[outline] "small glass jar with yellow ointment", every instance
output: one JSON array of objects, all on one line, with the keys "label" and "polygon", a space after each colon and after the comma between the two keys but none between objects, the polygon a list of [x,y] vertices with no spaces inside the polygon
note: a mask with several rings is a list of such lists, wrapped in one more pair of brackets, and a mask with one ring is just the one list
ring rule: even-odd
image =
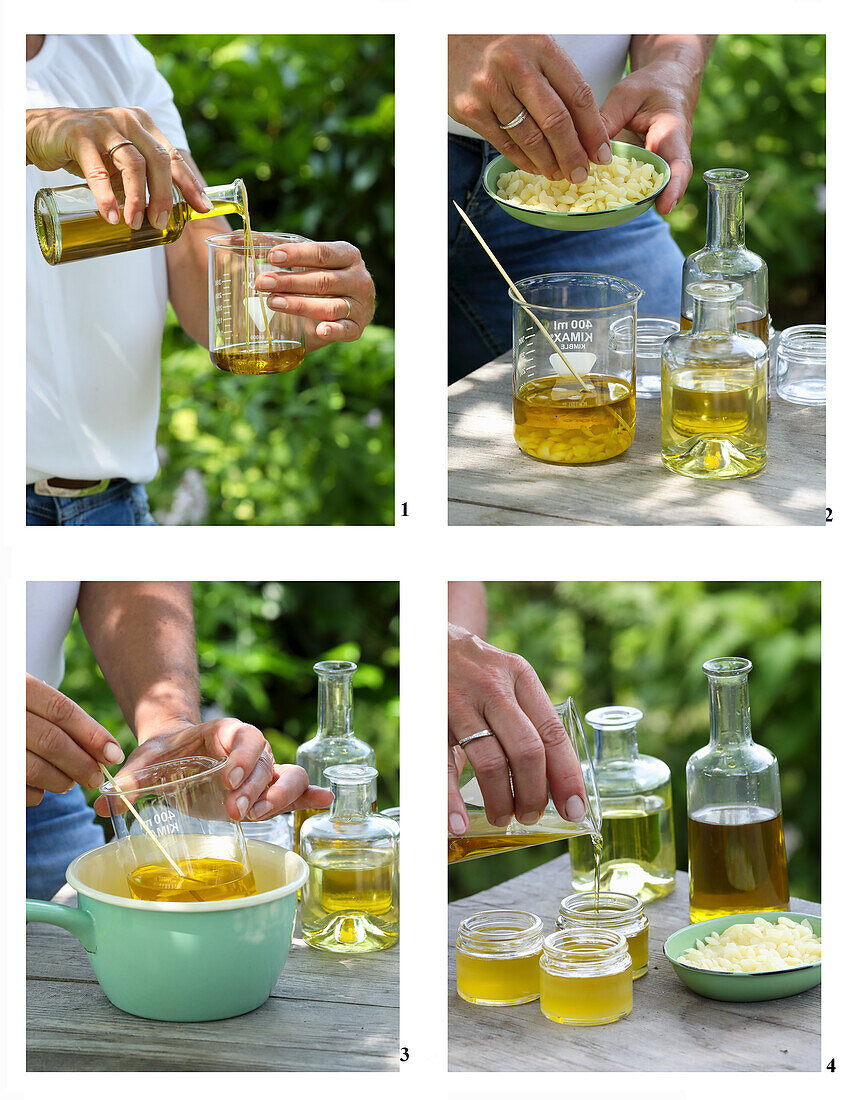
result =
[{"label": "small glass jar with yellow ointment", "polygon": [[539,992],[539,972],[538,963],[543,935],[543,922],[537,915],[519,910],[487,910],[468,916],[459,926],[456,947],[457,990],[460,997],[474,1004],[487,1005],[514,1005],[537,1000]]},{"label": "small glass jar with yellow ointment", "polygon": [[545,937],[540,958],[540,1006],[543,1014],[554,1022],[579,1026],[601,1025],[613,1022],[629,1014],[633,1005],[632,964],[625,937],[615,932],[595,928],[581,931],[573,929],[555,932]]},{"label": "small glass jar with yellow ointment", "polygon": [[562,900],[555,923],[557,930],[599,928],[619,933],[625,937],[632,962],[632,976],[634,980],[647,973],[649,960],[649,923],[642,903],[634,896],[622,893],[601,891],[598,900],[593,892],[574,894]]}]

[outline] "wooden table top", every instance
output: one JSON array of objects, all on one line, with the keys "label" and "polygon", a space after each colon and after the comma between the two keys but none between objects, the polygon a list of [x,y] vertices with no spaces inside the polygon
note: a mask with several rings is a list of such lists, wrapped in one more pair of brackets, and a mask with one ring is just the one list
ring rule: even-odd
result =
[{"label": "wooden table top", "polygon": [[768,463],[758,477],[724,482],[701,482],[667,471],[660,461],[660,399],[644,398],[637,400],[637,428],[634,442],[626,453],[606,462],[584,466],[559,466],[537,461],[521,453],[513,438],[511,353],[507,353],[449,387],[449,521],[451,525],[549,525],[572,524],[623,525],[822,525],[825,521],[825,409],[791,405],[774,396],[768,428]]},{"label": "wooden table top", "polygon": [[382,1071],[399,1069],[399,1016],[398,947],[362,956],[339,955],[308,948],[300,938],[299,927],[281,977],[268,1001],[253,1012],[226,1020],[185,1023],[145,1020],[122,1012],[109,1002],[94,977],[84,947],[69,933],[52,925],[32,923],[27,926],[27,1070],[32,1071]]},{"label": "wooden table top", "polygon": [[[455,981],[455,942],[458,925],[466,916],[485,908],[523,908],[542,917],[546,933],[552,931],[560,900],[571,892],[569,855],[563,855],[543,866],[449,905],[449,1069],[456,1071],[500,1070],[505,1071],[737,1071],[820,1070],[820,988],[785,999],[740,1004],[715,1001],[698,996],[682,984],[663,955],[663,943],[670,934],[688,924],[688,876],[678,871],[676,887],[670,895],[645,907],[650,926],[649,972],[634,984],[634,1007],[629,1017],[602,1027],[570,1027],[548,1020],[541,1014],[538,1001],[510,1007],[479,1007],[457,996]],[[820,914],[819,905],[792,898],[790,911]]]}]

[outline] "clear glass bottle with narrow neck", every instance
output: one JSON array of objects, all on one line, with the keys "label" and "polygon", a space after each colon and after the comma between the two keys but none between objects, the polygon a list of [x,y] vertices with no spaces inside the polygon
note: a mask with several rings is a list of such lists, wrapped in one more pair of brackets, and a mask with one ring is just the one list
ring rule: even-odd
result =
[{"label": "clear glass bottle with narrow neck", "polygon": [[124,194],[119,184],[112,184],[120,209],[120,220],[113,226],[100,213],[93,193],[85,183],[58,188],[42,188],[36,195],[34,207],[35,225],[42,254],[47,262],[54,265],[126,252],[171,243],[178,240],[189,221],[221,215],[234,214],[246,217],[247,199],[243,180],[237,179],[231,183],[205,189],[205,193],[212,204],[212,210],[202,213],[194,210],[185,199],[177,187],[173,185],[173,206],[165,229],[159,229],[151,224],[145,215],[140,229],[131,229],[124,220]]},{"label": "clear glass bottle with narrow neck", "polygon": [[[375,753],[369,745],[355,736],[353,728],[353,677],[358,665],[347,661],[324,661],[314,664],[314,671],[318,677],[318,699],[317,732],[314,737],[300,745],[296,752],[295,763],[306,770],[310,784],[327,788],[329,784],[325,777],[326,768],[339,764],[359,764],[375,767]],[[299,851],[300,830],[305,820],[319,810],[296,810],[294,816],[293,844],[295,852]],[[372,805],[374,809],[377,790],[372,786]]]},{"label": "clear glass bottle with narrow neck", "polygon": [[732,168],[717,168],[705,172],[703,177],[708,186],[707,235],[705,246],[687,257],[684,262],[682,276],[681,326],[686,329],[692,326],[694,308],[688,288],[691,283],[709,280],[734,281],[742,286],[743,293],[736,307],[736,321],[739,329],[752,333],[768,345],[769,311],[767,264],[760,256],[745,246],[744,188],[749,176],[746,171]]},{"label": "clear glass bottle with narrow neck", "polygon": [[300,839],[301,854],[308,866],[308,878],[301,894],[302,936],[310,946],[337,953],[365,953],[384,949],[396,943],[399,936],[399,830],[394,821],[372,811],[377,771],[365,765],[336,765],[326,769],[325,777],[335,797],[331,810],[317,814],[303,824]]},{"label": "clear glass bottle with narrow neck", "polygon": [[768,346],[758,337],[735,327],[735,303],[742,293],[741,285],[732,282],[706,281],[690,284],[688,289],[694,302],[694,327],[671,336],[665,342],[662,353],[661,456],[666,469],[697,479],[722,479],[748,477],[759,472],[766,463],[768,358]]},{"label": "clear glass bottle with narrow neck", "polygon": [[[663,761],[638,751],[638,725],[644,715],[641,710],[631,707],[607,706],[589,712],[584,716],[594,735],[594,767],[600,798],[602,818],[602,848],[600,870],[600,889],[631,895],[644,903],[669,894],[675,886],[676,863],[674,840],[670,769]],[[590,836],[578,836],[569,841],[573,890],[578,892],[591,891],[595,885],[594,849]]]},{"label": "clear glass bottle with narrow neck", "polygon": [[702,667],[709,679],[710,717],[710,742],[691,756],[686,767],[688,824],[690,915],[691,923],[739,913],[788,911],[789,895],[778,764],[773,752],[752,740],[748,691],[751,662],[743,657],[710,659]]}]

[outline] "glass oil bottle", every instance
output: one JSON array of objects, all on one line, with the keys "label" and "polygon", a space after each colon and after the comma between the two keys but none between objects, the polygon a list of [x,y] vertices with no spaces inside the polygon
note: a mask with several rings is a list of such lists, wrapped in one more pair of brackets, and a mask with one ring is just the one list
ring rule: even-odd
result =
[{"label": "glass oil bottle", "polygon": [[[300,745],[296,752],[295,763],[306,770],[310,784],[327,788],[329,784],[325,777],[326,768],[339,764],[359,764],[375,768],[375,753],[369,745],[355,736],[353,729],[353,677],[358,665],[347,661],[325,661],[314,664],[314,671],[318,677],[317,733],[314,737]],[[293,849],[299,853],[300,831],[305,820],[312,815],[324,811],[312,810],[298,810],[294,812]],[[372,805],[374,809],[376,797],[373,787]]]},{"label": "glass oil bottle", "polygon": [[735,303],[742,293],[741,285],[732,282],[704,281],[689,284],[688,291],[694,302],[694,328],[667,338],[662,350],[662,462],[668,470],[698,479],[722,479],[748,477],[759,472],[766,463],[768,359],[768,347],[758,336],[736,330]]},{"label": "glass oil bottle", "polygon": [[[173,186],[173,205],[166,228],[160,230],[145,219],[140,229],[133,229],[124,222],[124,194],[119,185],[113,186],[121,211],[120,221],[112,226],[100,214],[93,194],[86,183],[64,187],[38,190],[34,206],[35,224],[40,247],[45,260],[52,265],[99,257],[172,243],[180,237],[186,225],[193,220],[236,213],[247,220],[247,202],[243,181],[238,179],[229,184],[206,189],[204,193],[212,204],[212,209],[205,213],[196,212],[184,198],[177,187]],[[245,224],[250,234],[250,221]]]},{"label": "glass oil bottle", "polygon": [[480,787],[468,764],[461,777],[461,791],[470,824],[465,835],[448,835],[448,862],[452,863],[488,856],[515,849],[559,841],[586,834],[598,843],[600,834],[600,805],[593,765],[580,715],[573,700],[569,698],[565,703],[556,706],[581,769],[585,787],[585,813],[581,821],[567,820],[561,817],[550,798],[542,816],[534,825],[524,825],[513,816],[507,826],[495,826],[488,821]]},{"label": "glass oil bottle", "polygon": [[743,657],[710,659],[702,667],[709,679],[710,715],[710,744],[691,755],[686,767],[687,784],[690,915],[691,923],[739,913],[788,911],[789,893],[781,804],[778,763],[772,751],[752,741],[748,692],[748,675],[753,665]]},{"label": "glass oil bottle", "polygon": [[306,942],[313,947],[340,953],[364,953],[385,949],[396,943],[399,936],[399,828],[392,820],[372,811],[377,773],[374,768],[362,765],[336,765],[326,769],[325,777],[334,795],[332,808],[311,817],[301,828],[301,854],[308,866],[308,878],[301,895],[302,934]]},{"label": "glass oil bottle", "polygon": [[[639,752],[637,727],[644,715],[639,709],[628,707],[608,706],[586,713],[585,720],[594,732],[594,768],[600,797],[602,820],[602,845],[599,889],[631,895],[643,903],[668,895],[674,889],[676,872],[670,770],[662,761]],[[591,837],[579,836],[569,841],[573,889],[578,892],[594,890],[595,855]]]},{"label": "glass oil bottle", "polygon": [[728,168],[717,168],[705,172],[703,177],[708,186],[707,235],[705,247],[685,258],[682,275],[681,329],[691,328],[693,320],[693,304],[688,288],[691,283],[710,280],[733,281],[742,286],[743,294],[736,307],[736,322],[739,329],[755,335],[767,346],[769,330],[768,272],[764,259],[745,247],[744,187],[750,175],[744,170]]}]

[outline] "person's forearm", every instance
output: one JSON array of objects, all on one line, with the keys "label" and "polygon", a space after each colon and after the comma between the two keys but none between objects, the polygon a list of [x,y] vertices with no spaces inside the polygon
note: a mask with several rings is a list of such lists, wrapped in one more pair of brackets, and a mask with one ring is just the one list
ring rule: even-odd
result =
[{"label": "person's forearm", "polygon": [[713,35],[633,35],[630,44],[630,62],[633,71],[654,62],[669,61],[681,65],[699,78],[710,55],[717,37]]},{"label": "person's forearm", "polygon": [[459,626],[482,638],[486,637],[487,621],[486,593],[482,581],[449,582],[449,621],[455,625]]},{"label": "person's forearm", "polygon": [[95,658],[129,725],[140,742],[183,721],[194,724],[200,721],[197,654],[191,589],[189,583],[152,581],[148,582],[82,582],[77,606],[81,623]]}]

